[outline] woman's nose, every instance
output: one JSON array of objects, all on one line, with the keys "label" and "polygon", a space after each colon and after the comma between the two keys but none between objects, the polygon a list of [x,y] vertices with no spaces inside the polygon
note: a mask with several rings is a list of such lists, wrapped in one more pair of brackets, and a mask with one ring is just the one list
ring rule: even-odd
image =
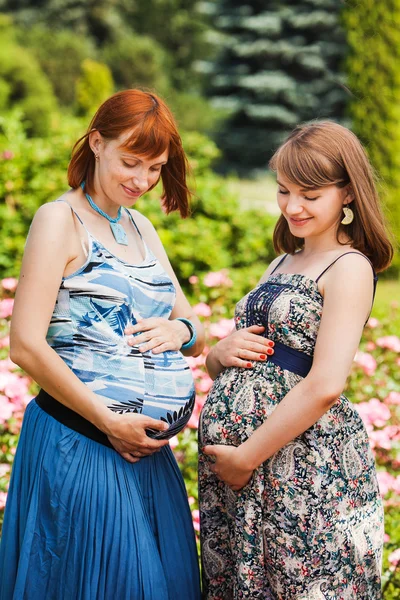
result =
[{"label": "woman's nose", "polygon": [[142,191],[143,191],[149,188],[148,181],[148,177],[147,173],[144,172],[136,174],[133,178],[133,181],[134,185]]},{"label": "woman's nose", "polygon": [[303,210],[303,208],[302,203],[298,200],[294,198],[290,198],[286,206],[286,211],[287,213],[292,215],[296,215],[300,214]]}]

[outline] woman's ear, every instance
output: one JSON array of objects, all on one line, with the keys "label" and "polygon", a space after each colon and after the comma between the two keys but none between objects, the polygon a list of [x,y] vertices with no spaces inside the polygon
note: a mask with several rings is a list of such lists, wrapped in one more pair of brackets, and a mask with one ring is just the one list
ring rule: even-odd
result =
[{"label": "woman's ear", "polygon": [[92,130],[89,134],[89,145],[94,155],[97,156],[99,153],[102,143],[102,137],[99,131],[95,130]]},{"label": "woman's ear", "polygon": [[350,183],[345,189],[346,191],[343,201],[343,205],[348,205],[355,200],[355,195],[352,187]]}]

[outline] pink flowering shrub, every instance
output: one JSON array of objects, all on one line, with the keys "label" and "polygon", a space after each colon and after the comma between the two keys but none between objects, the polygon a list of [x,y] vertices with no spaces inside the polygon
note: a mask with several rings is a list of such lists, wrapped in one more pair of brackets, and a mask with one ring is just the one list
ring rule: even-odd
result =
[{"label": "pink flowering shrub", "polygon": [[[391,592],[400,584],[400,397],[400,338],[391,329],[391,324],[397,320],[389,315],[386,323],[373,318],[369,320],[353,364],[345,393],[353,402],[365,424],[378,467],[378,481],[385,508],[385,538],[383,583],[384,599],[400,598]],[[213,382],[205,370],[205,360],[210,347],[228,335],[233,329],[233,307],[227,306],[226,294],[231,281],[226,270],[203,277],[192,276],[190,280],[197,303],[193,303],[195,313],[202,319],[206,332],[206,346],[201,356],[187,358],[195,380],[196,392],[195,407],[187,428],[170,442],[185,479],[197,540],[200,525],[197,484],[197,434],[200,412]],[[15,280],[6,279],[2,282],[0,300],[0,521],[6,498],[11,466],[17,442],[23,414],[26,404],[34,395],[36,385],[12,363],[8,357],[10,316],[12,311]]]}]

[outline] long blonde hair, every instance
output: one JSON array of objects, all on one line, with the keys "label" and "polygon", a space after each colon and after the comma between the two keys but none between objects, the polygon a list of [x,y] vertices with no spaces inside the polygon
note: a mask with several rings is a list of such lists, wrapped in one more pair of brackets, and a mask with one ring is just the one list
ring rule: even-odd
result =
[{"label": "long blonde hair", "polygon": [[[270,169],[277,171],[289,181],[304,188],[320,188],[331,185],[341,188],[350,183],[355,197],[350,206],[354,213],[354,221],[349,225],[338,224],[337,239],[342,231],[351,239],[352,246],[370,259],[376,271],[381,271],[389,266],[393,255],[393,249],[382,212],[376,187],[373,169],[359,140],[349,129],[330,121],[314,121],[295,128],[286,140],[275,153],[270,162]],[[304,239],[293,236],[290,231],[286,219],[281,215],[274,230],[273,243],[277,253],[286,252],[291,254],[304,246]]]}]

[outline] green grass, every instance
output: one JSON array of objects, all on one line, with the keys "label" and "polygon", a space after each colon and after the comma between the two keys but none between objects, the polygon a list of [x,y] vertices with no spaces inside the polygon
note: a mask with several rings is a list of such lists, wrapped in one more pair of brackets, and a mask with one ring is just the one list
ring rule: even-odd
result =
[{"label": "green grass", "polygon": [[266,174],[255,179],[242,179],[232,180],[230,183],[233,192],[237,194],[240,200],[242,210],[248,209],[261,210],[266,211],[273,215],[279,215],[279,209],[276,200],[276,183],[274,174]]},{"label": "green grass", "polygon": [[381,321],[388,321],[390,324],[391,335],[400,335],[400,280],[383,280],[378,282],[376,296],[372,313],[372,316]]}]

